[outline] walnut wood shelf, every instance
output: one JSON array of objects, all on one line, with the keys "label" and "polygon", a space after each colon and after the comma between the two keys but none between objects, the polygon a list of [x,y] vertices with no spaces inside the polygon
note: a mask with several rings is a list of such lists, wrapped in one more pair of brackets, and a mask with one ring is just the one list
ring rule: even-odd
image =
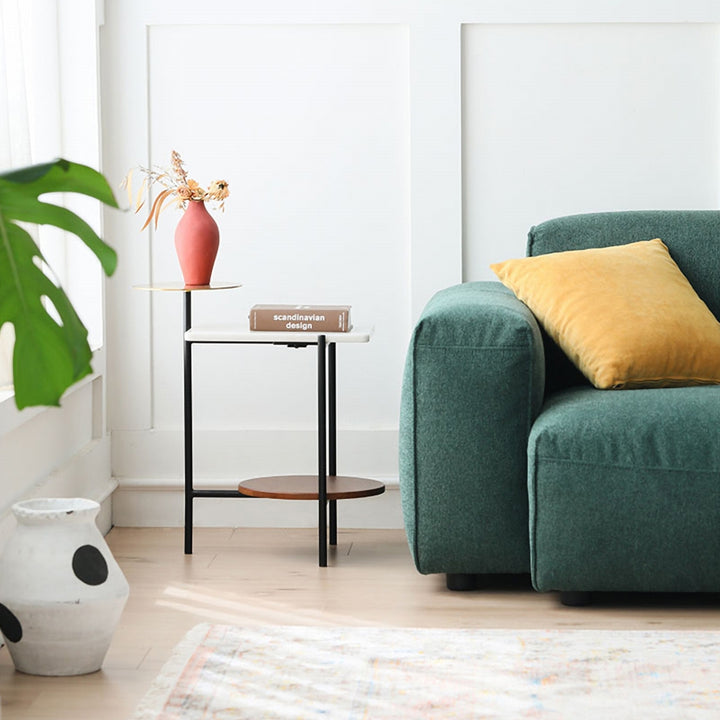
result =
[{"label": "walnut wood shelf", "polygon": [[[252,497],[297,500],[318,500],[318,475],[283,475],[253,478],[240,483],[238,489],[240,493]],[[368,497],[382,494],[385,490],[385,485],[381,482],[365,478],[346,476],[327,476],[327,501]]]}]

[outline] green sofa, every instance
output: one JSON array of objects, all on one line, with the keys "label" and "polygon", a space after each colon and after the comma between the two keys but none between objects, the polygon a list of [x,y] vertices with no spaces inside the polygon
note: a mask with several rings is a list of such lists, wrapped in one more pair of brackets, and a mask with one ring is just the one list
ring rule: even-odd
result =
[{"label": "green sofa", "polygon": [[[499,282],[471,282],[445,289],[430,299],[412,334],[403,381],[400,426],[400,481],[405,527],[414,562],[421,573],[445,573],[449,589],[473,589],[483,575],[529,573],[538,591],[560,591],[565,604],[585,603],[592,591],[720,592],[720,385],[632,390],[599,390],[592,387],[540,327],[530,310]],[[675,261],[717,319],[720,315],[720,211],[634,211],[570,216],[545,222],[529,231],[527,255],[616,245],[658,237],[666,243]]]}]

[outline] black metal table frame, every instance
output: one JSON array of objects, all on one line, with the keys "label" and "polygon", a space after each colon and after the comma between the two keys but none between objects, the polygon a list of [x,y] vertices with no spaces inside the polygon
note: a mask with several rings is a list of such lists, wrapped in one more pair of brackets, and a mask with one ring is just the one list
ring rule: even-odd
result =
[{"label": "black metal table frame", "polygon": [[186,334],[192,325],[191,290],[184,290],[183,323],[184,367],[184,554],[193,554],[193,501],[197,498],[251,498],[237,490],[200,490],[195,488],[193,482],[193,412],[192,383],[192,345],[197,344],[268,344],[299,348],[317,345],[317,402],[318,424],[318,550],[320,567],[327,567],[328,539],[328,504],[329,508],[329,545],[337,546],[337,500],[327,500],[327,476],[336,476],[337,437],[336,414],[336,343],[326,341],[326,335],[320,334],[305,342],[284,342],[265,340],[188,340]]}]

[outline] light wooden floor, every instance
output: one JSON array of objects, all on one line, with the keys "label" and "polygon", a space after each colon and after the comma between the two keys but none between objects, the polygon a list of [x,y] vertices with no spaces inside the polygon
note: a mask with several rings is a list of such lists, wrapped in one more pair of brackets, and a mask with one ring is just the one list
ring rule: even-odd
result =
[{"label": "light wooden floor", "polygon": [[550,628],[555,627],[613,628],[720,629],[720,597],[686,596],[604,596],[589,608],[564,608],[555,594],[533,593],[527,578],[497,578],[487,590],[453,594],[445,589],[443,576],[420,576],[413,567],[402,530],[340,531],[337,550],[331,550],[328,568],[318,568],[315,530],[253,529],[196,529],[194,555],[183,555],[181,529],[113,529],[106,538],[130,584],[131,595],[101,672],[74,678],[39,678],[15,672],[6,648],[0,649],[0,695],[2,699],[2,720],[127,720],[177,642],[197,623],[397,626]]}]

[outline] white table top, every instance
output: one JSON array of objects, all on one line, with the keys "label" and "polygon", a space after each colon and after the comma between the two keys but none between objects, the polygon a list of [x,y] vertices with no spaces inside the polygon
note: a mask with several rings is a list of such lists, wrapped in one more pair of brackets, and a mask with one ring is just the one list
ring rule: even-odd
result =
[{"label": "white table top", "polygon": [[[353,328],[347,332],[329,332],[325,333],[301,331],[254,331],[249,329],[249,322],[241,324],[227,325],[214,325],[192,326],[185,334],[185,340],[193,342],[278,343],[302,343],[317,344],[319,334],[324,334],[328,343],[368,343],[373,333],[374,328]],[[236,283],[218,281],[206,286],[187,286],[181,282],[161,282],[150,285],[137,285],[135,289],[154,291],[173,291],[188,292],[230,289],[242,286]]]},{"label": "white table top", "polygon": [[373,333],[373,328],[353,328],[347,332],[337,332],[269,331],[252,331],[246,323],[234,325],[220,325],[192,326],[185,334],[185,340],[193,342],[282,343],[307,343],[316,344],[319,335],[325,335],[327,343],[368,343]]}]

